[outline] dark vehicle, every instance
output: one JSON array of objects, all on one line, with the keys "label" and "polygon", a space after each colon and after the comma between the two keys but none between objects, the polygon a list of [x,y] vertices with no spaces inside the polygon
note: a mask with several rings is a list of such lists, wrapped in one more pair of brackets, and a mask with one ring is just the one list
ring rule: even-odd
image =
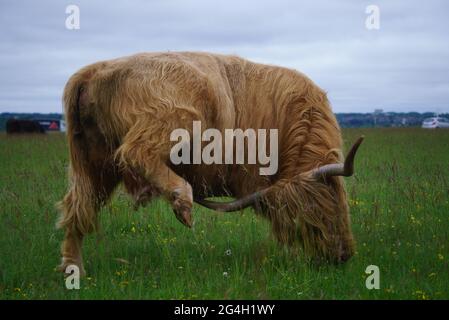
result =
[{"label": "dark vehicle", "polygon": [[8,119],[6,123],[6,130],[7,134],[11,134],[32,133],[38,133],[42,134],[46,132],[44,128],[40,125],[38,121],[32,120],[12,119]]}]

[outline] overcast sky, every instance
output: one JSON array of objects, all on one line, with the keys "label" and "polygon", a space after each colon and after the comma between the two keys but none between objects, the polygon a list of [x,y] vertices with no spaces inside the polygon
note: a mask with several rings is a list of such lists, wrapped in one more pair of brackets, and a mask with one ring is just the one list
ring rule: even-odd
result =
[{"label": "overcast sky", "polygon": [[[353,0],[341,1],[245,1],[241,0],[213,1],[161,0],[143,1],[34,1],[0,0],[0,112],[62,112],[61,95],[65,83],[72,73],[84,65],[97,61],[145,51],[168,51],[195,50],[235,54],[255,61],[291,67],[305,73],[328,93],[335,112],[369,112],[379,108],[389,111],[449,112],[449,0],[407,1],[402,0],[372,1]],[[365,11],[369,4],[376,4],[380,10],[380,30],[368,30],[365,25],[368,15]],[[80,30],[66,29],[66,6],[76,4],[80,10]]]}]

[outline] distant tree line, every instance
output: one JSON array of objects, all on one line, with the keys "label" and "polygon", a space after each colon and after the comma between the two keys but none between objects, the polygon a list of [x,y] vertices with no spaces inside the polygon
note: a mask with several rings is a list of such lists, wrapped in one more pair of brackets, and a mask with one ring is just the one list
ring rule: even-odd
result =
[{"label": "distant tree line", "polygon": [[[340,126],[345,128],[358,127],[401,127],[420,126],[425,118],[433,117],[435,114],[431,112],[422,113],[414,112],[403,113],[393,112],[383,112],[379,113],[337,113],[336,116]],[[6,131],[6,121],[11,118],[36,120],[41,119],[52,119],[59,120],[63,118],[63,114],[53,113],[46,114],[42,113],[0,113],[0,131]],[[449,113],[439,114],[439,116],[449,118]]]},{"label": "distant tree line", "polygon": [[[395,112],[383,112],[379,113],[337,113],[336,116],[341,127],[349,128],[354,127],[406,127],[421,126],[424,119],[435,116],[435,113],[429,112],[424,113],[412,112],[403,113]],[[449,118],[449,114],[445,113],[438,116]]]}]

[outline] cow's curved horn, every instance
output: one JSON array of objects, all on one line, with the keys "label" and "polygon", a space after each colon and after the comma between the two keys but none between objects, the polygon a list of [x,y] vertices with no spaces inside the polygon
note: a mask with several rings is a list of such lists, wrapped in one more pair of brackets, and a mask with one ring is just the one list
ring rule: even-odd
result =
[{"label": "cow's curved horn", "polygon": [[330,164],[322,166],[312,171],[312,176],[317,179],[324,179],[328,177],[337,176],[343,176],[348,177],[353,175],[354,171],[354,159],[357,151],[364,139],[364,136],[361,136],[353,145],[347,155],[344,163],[336,164]]},{"label": "cow's curved horn", "polygon": [[269,187],[253,193],[236,200],[228,202],[217,202],[209,200],[203,199],[195,199],[195,203],[196,202],[207,208],[222,212],[227,212],[238,211],[248,207],[256,203],[262,197],[268,193],[271,187]]},{"label": "cow's curved horn", "polygon": [[[312,176],[317,179],[325,179],[326,177],[337,176],[345,176],[347,177],[352,175],[354,171],[354,159],[357,151],[360,145],[364,140],[364,136],[361,136],[353,145],[348,153],[344,163],[342,164],[331,164],[325,165],[316,169],[312,170]],[[239,211],[256,203],[271,190],[271,186],[236,200],[228,202],[219,202],[203,199],[195,199],[195,202],[207,208],[222,212],[226,212]]]}]

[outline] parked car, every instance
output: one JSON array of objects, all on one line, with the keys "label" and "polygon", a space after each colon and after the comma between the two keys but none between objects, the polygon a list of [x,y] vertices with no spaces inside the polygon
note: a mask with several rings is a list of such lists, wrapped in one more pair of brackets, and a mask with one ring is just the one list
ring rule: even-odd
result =
[{"label": "parked car", "polygon": [[439,117],[434,117],[430,118],[425,118],[422,124],[422,128],[430,129],[441,128],[449,128],[449,120],[445,118]]}]

